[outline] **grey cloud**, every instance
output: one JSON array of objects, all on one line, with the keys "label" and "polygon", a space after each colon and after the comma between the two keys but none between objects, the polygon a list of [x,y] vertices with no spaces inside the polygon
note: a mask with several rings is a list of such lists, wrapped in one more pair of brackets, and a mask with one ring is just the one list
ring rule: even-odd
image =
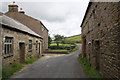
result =
[{"label": "grey cloud", "polygon": [[[39,17],[39,19],[46,20],[50,22],[61,22],[66,20],[67,12],[66,13],[67,10],[68,9],[63,7],[65,6],[63,4],[56,3],[58,4],[54,3],[35,3],[37,2],[33,3],[27,3],[29,2],[25,3],[20,3],[20,6],[25,7],[23,8],[27,13],[28,14],[34,14],[35,13],[34,17]],[[32,7],[30,6],[34,6],[30,9],[28,9],[28,7]],[[63,5],[62,7],[61,5],[62,5]]]},{"label": "grey cloud", "polygon": [[[33,2],[22,2],[16,3],[20,6],[18,7],[22,7],[26,14],[42,21],[47,28],[48,28],[51,35],[55,34],[59,34],[67,36],[75,35],[76,34],[80,34],[81,32],[80,25],[84,16],[87,6],[89,0],[85,0],[77,3],[75,2],[37,2],[39,3]],[[7,5],[11,3],[3,3],[2,11],[5,12],[7,11]]]}]

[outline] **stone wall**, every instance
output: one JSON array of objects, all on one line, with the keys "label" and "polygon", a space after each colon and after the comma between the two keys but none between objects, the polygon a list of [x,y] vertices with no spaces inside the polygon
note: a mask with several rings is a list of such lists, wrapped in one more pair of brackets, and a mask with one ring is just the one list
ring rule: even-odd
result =
[{"label": "stone wall", "polygon": [[81,26],[82,28],[82,34],[83,40],[87,40],[85,42],[86,46],[85,48],[85,52],[84,52],[86,56],[90,61],[92,65],[96,67],[96,68],[100,70],[101,75],[103,75],[103,77],[110,78],[120,78],[120,59],[120,46],[119,48],[120,42],[120,2],[95,2],[93,3],[89,3],[88,9],[86,13],[85,17]]},{"label": "stone wall", "polygon": [[[14,32],[14,29],[10,30],[12,29],[2,28],[3,30],[2,36],[3,34],[2,42],[3,52],[2,50],[3,56],[3,60],[2,58],[3,64],[4,65],[2,66],[11,64],[15,62],[20,62],[20,48],[19,43],[25,43],[25,60],[29,58],[31,56],[38,58],[41,56],[41,50],[42,52],[41,48],[41,44],[40,40],[42,39],[29,35],[30,34],[26,34],[22,32],[17,31],[15,30]],[[4,38],[6,37],[12,37],[13,39],[13,54],[12,55],[8,55],[4,54]],[[32,40],[32,49],[33,50],[29,51],[28,46],[29,48],[29,40]],[[38,46],[36,48],[36,42],[37,40],[39,45],[40,42],[40,47]]]},{"label": "stone wall", "polygon": [[43,42],[43,52],[45,52],[48,48],[48,31],[45,27],[41,27],[44,28],[42,30]]}]

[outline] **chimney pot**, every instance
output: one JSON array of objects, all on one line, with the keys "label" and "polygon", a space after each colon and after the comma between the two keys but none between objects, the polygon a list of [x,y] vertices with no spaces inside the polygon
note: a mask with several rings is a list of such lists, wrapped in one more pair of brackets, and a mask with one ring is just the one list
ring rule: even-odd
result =
[{"label": "chimney pot", "polygon": [[9,12],[18,12],[18,5],[15,4],[15,1],[13,1],[13,4],[8,5],[9,9]]},{"label": "chimney pot", "polygon": [[19,13],[23,13],[24,14],[25,13],[22,9],[21,7]]}]

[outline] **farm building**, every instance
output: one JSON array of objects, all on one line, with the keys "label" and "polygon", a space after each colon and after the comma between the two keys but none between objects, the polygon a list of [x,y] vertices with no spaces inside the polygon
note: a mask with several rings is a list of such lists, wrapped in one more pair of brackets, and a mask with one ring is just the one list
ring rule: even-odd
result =
[{"label": "farm building", "polygon": [[120,46],[119,48],[120,42],[120,2],[90,2],[87,10],[85,15],[81,26],[82,30],[82,52],[83,56],[87,57],[92,65],[98,69],[103,77],[108,78],[115,78],[120,79]]},{"label": "farm building", "polygon": [[25,13],[22,9],[21,7],[19,12],[18,10],[18,6],[15,2],[12,4],[8,5],[8,12],[5,13],[5,15],[9,16],[9,17],[14,19],[23,24],[35,32],[39,35],[41,35],[43,37],[42,44],[42,50],[43,52],[47,50],[48,48],[48,30],[41,21],[34,18],[25,14]]},{"label": "farm building", "polygon": [[2,31],[1,29],[2,33],[1,35],[2,39],[1,38],[2,42],[2,56],[3,66],[6,65],[12,64],[12,63],[16,62],[20,62],[22,63],[27,59],[32,56],[38,58],[40,57],[42,53],[42,48],[41,50],[42,46],[41,42],[43,39],[43,37],[42,37],[30,29],[26,26],[15,20],[3,14],[1,14],[0,16],[0,20],[3,22],[0,22],[1,27],[2,25]]}]

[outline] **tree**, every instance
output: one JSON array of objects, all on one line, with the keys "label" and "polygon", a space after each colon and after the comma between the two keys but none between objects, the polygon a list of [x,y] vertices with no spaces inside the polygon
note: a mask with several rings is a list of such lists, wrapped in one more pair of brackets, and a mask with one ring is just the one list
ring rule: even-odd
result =
[{"label": "tree", "polygon": [[64,37],[64,36],[57,34],[55,36],[54,34],[54,39],[55,37],[54,41],[60,41],[65,38]]},{"label": "tree", "polygon": [[63,38],[64,40],[64,36],[57,34],[55,35],[54,36],[54,41],[56,42],[57,46],[59,46],[59,42],[60,43]]}]

